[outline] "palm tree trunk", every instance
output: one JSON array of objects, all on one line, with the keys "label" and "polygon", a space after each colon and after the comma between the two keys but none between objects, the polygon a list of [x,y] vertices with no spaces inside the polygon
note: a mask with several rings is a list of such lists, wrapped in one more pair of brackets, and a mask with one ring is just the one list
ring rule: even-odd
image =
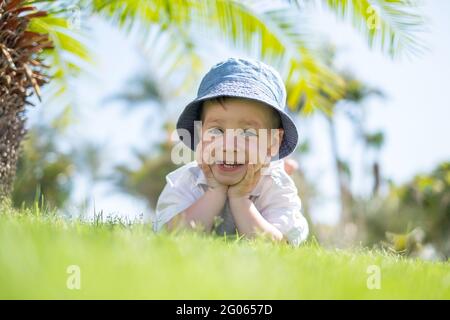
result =
[{"label": "palm tree trunk", "polygon": [[350,190],[346,182],[344,174],[342,168],[342,163],[339,154],[338,149],[337,134],[334,121],[329,115],[327,118],[329,126],[329,135],[331,147],[332,155],[335,165],[336,176],[338,181],[338,188],[341,210],[340,224],[344,225],[352,220],[351,217],[351,199],[353,198],[350,192]]},{"label": "palm tree trunk", "polygon": [[12,109],[20,110],[24,108],[20,101],[3,103],[4,99],[0,98],[1,103],[0,110],[1,117],[0,124],[0,198],[8,197],[12,190],[12,188],[16,170],[16,164],[18,159],[20,144],[25,133],[24,126],[24,120],[22,116],[10,111]]},{"label": "palm tree trunk", "polygon": [[[300,165],[296,172],[296,173],[300,182],[295,185],[304,186],[299,188],[299,193],[301,201],[302,211],[303,216],[304,216],[308,223],[309,229],[309,234],[317,237],[318,236],[315,229],[313,221],[311,215],[311,195],[306,189],[308,181],[304,170],[302,166]],[[294,182],[296,177],[294,175]]]},{"label": "palm tree trunk", "polygon": [[47,78],[41,73],[42,65],[38,57],[42,50],[51,47],[51,43],[46,35],[28,31],[29,22],[32,18],[46,15],[46,13],[37,11],[33,8],[24,5],[24,0],[0,0],[0,200],[9,197],[13,185],[16,169],[16,165],[20,152],[20,146],[25,134],[25,118],[24,114],[26,105],[30,104],[29,99],[32,88],[39,98],[39,87],[47,82]]}]

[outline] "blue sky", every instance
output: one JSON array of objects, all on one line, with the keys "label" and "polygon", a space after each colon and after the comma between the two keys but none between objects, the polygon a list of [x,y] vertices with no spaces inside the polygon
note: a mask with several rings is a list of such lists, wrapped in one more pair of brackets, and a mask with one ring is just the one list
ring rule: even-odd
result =
[{"label": "blue sky", "polygon": [[[391,59],[378,52],[368,49],[365,40],[350,26],[340,22],[324,11],[314,15],[314,28],[336,45],[339,50],[338,65],[351,71],[366,82],[382,89],[388,95],[386,100],[373,99],[367,102],[369,112],[367,120],[370,128],[383,130],[386,135],[386,143],[381,155],[383,174],[398,183],[406,181],[419,172],[428,172],[440,161],[450,160],[450,103],[447,95],[450,91],[450,2],[443,0],[425,1],[424,14],[428,19],[430,31],[423,38],[429,50],[421,56],[408,59]],[[95,63],[91,75],[83,75],[74,80],[74,88],[72,93],[76,96],[79,106],[77,110],[78,123],[69,132],[70,141],[81,139],[93,141],[105,147],[104,161],[109,163],[134,162],[131,153],[132,148],[150,148],[153,142],[161,137],[156,134],[161,117],[175,118],[183,103],[194,97],[195,91],[191,96],[172,101],[171,112],[163,116],[158,108],[150,104],[129,115],[118,101],[104,105],[104,99],[122,89],[127,81],[148,63],[153,64],[147,50],[131,37],[125,35],[101,21],[91,19],[90,24]],[[318,115],[299,122],[300,130],[312,138],[312,151],[305,163],[310,178],[318,184],[322,196],[314,208],[315,220],[332,224],[337,219],[336,183],[333,172],[325,123]],[[75,203],[87,196],[95,201],[96,211],[125,216],[149,212],[144,202],[114,190],[106,183],[91,185],[83,176],[77,176],[73,199]],[[339,150],[345,158],[354,159],[355,188],[366,188],[370,185],[361,173],[365,169],[355,165],[367,156],[354,146],[350,129],[344,117],[338,117],[338,125],[340,140]],[[43,112],[43,108],[35,108],[30,111],[31,123]],[[224,52],[211,58],[211,64],[224,58],[228,52]],[[70,209],[76,211],[76,206]]]}]

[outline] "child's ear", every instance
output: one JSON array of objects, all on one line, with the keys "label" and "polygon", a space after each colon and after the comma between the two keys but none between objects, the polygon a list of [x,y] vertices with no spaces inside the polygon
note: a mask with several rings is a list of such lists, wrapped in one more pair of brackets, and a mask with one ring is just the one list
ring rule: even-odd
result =
[{"label": "child's ear", "polygon": [[280,128],[279,129],[273,130],[271,136],[270,156],[273,157],[278,154],[284,134],[284,130]]}]

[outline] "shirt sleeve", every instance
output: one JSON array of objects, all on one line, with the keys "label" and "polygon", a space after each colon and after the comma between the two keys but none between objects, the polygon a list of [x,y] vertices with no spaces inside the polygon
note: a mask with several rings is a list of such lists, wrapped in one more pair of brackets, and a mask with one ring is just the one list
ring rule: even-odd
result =
[{"label": "shirt sleeve", "polygon": [[153,220],[153,230],[156,232],[160,231],[164,225],[177,215],[189,207],[200,196],[198,188],[194,184],[192,180],[192,176],[185,171],[183,172],[176,172],[176,171],[166,176],[166,184],[158,199],[156,210]]},{"label": "shirt sleeve", "polygon": [[277,169],[277,172],[269,177],[271,182],[258,200],[259,211],[266,220],[281,231],[291,245],[298,246],[307,238],[309,231],[308,224],[301,211],[301,201],[298,195],[298,191],[292,179],[283,171]]}]

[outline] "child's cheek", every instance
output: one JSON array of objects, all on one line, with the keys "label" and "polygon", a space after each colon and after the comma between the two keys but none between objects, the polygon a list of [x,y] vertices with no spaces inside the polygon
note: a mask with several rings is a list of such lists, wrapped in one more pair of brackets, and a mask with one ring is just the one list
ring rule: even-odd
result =
[{"label": "child's cheek", "polygon": [[270,151],[270,145],[268,145],[268,141],[263,137],[253,137],[255,138],[251,138],[248,144],[247,155],[247,159],[249,159],[250,160],[246,163],[253,164],[260,164],[264,163]]},{"label": "child's cheek", "polygon": [[212,136],[208,137],[206,140],[204,136],[201,142],[202,144],[202,149],[204,153],[204,157],[211,159],[215,161],[222,161],[223,147],[223,139],[220,139],[220,137]]},{"label": "child's cheek", "polygon": [[213,142],[214,138],[211,134],[206,131],[203,131],[201,137],[201,141],[204,146],[205,146]]},{"label": "child's cheek", "polygon": [[267,155],[267,145],[260,145],[260,142],[257,137],[252,137],[250,138],[238,140],[237,145],[237,163],[255,164],[262,163]]}]

